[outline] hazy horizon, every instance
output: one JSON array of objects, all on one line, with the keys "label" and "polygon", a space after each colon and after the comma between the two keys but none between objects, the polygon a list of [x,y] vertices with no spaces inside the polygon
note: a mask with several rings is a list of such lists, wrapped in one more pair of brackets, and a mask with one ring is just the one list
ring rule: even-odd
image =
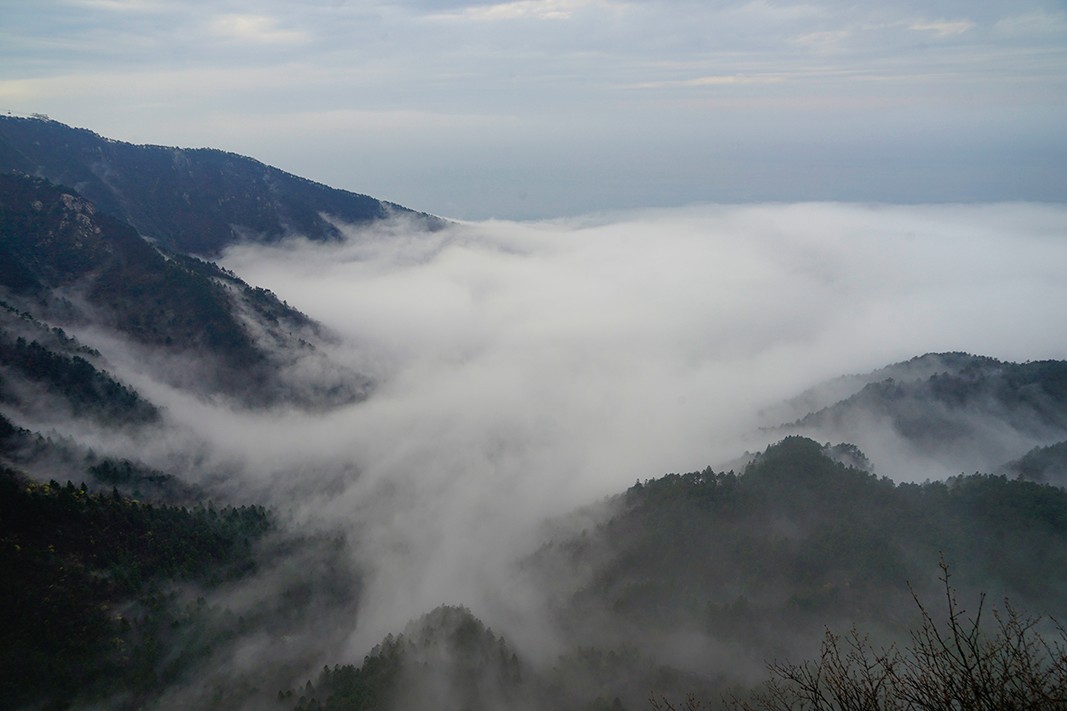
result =
[{"label": "hazy horizon", "polygon": [[0,111],[37,112],[118,140],[234,151],[314,180],[455,219],[542,219],[610,210],[705,203],[832,201],[903,203],[1065,201],[1067,187],[1067,10],[1055,0],[883,4],[865,7],[834,0],[812,2],[565,0],[458,1],[434,3],[325,0],[298,3],[129,0],[48,0],[0,5]]}]

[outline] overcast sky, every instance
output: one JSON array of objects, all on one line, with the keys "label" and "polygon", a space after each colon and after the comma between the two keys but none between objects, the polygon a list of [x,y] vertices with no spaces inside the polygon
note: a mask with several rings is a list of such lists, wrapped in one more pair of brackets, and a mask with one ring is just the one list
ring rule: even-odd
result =
[{"label": "overcast sky", "polygon": [[549,217],[612,208],[768,200],[852,200],[898,202],[1024,200],[1064,201],[1067,193],[1067,2],[1049,0],[898,2],[731,0],[553,0],[394,2],[363,0],[0,0],[0,111],[35,112],[124,141],[230,149],[326,183],[452,217]]}]

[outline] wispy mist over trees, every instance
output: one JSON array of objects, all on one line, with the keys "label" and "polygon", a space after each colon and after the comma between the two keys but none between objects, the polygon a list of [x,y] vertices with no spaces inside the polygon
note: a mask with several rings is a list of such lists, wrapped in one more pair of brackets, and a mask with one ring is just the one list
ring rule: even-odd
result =
[{"label": "wispy mist over trees", "polygon": [[[6,614],[2,632],[3,670],[0,700],[6,708],[66,706],[74,699],[90,703],[117,694],[143,700],[155,697],[159,689],[211,653],[212,637],[234,632],[208,624],[201,605],[181,601],[172,588],[179,581],[197,581],[208,589],[249,574],[257,566],[252,546],[273,527],[270,515],[263,507],[178,507],[139,503],[116,492],[93,492],[83,484],[33,483],[6,467],[0,473],[0,520],[3,524],[1,554],[5,573],[0,594]],[[190,626],[199,628],[200,639],[189,646],[183,640]]]}]

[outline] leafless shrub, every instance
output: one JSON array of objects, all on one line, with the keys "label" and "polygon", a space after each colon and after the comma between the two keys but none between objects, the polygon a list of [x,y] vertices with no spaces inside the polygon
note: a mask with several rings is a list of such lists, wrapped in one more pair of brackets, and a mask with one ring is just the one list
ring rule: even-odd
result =
[{"label": "leafless shrub", "polygon": [[[819,658],[799,664],[777,662],[770,665],[772,678],[748,700],[732,699],[728,706],[739,711],[795,711],[799,710],[852,711],[939,710],[944,709],[1004,711],[1028,709],[1067,709],[1067,631],[1054,620],[1022,614],[1005,601],[1003,610],[992,610],[993,622],[983,621],[984,595],[979,598],[977,613],[970,617],[960,605],[951,583],[947,564],[941,563],[948,618],[939,622],[913,591],[912,595],[921,612],[921,625],[912,633],[908,646],[875,648],[867,636],[854,629],[844,636],[827,631]],[[1052,634],[1042,634],[1042,625],[1048,625]],[[652,709],[673,710],[670,704]],[[698,707],[687,704],[687,711]]]}]

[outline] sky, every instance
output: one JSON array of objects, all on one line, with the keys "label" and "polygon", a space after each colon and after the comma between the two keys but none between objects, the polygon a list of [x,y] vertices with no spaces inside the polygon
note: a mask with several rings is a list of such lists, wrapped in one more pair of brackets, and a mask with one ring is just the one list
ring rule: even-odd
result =
[{"label": "sky", "polygon": [[327,184],[458,219],[543,219],[608,210],[707,203],[819,200],[902,203],[1066,200],[1067,192],[1067,6],[1062,0],[891,2],[731,0],[547,0],[400,2],[365,0],[0,0],[0,112],[37,113],[123,141],[231,150]]}]

